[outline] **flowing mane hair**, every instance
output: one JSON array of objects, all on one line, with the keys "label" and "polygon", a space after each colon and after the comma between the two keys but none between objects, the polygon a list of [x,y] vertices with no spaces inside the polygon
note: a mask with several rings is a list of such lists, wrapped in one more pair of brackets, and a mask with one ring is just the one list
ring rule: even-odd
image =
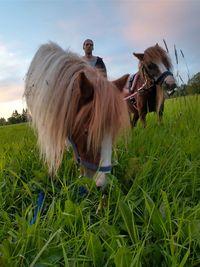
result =
[{"label": "flowing mane hair", "polygon": [[[83,133],[87,124],[87,134],[86,136],[87,148],[92,150],[95,155],[101,145],[102,139],[106,133],[111,133],[112,137],[115,138],[120,129],[129,125],[129,118],[126,104],[121,93],[112,82],[107,81],[98,70],[88,65],[84,60],[74,53],[64,50],[56,44],[51,42],[40,46],[31,63],[26,76],[24,93],[29,111],[32,119],[32,124],[37,133],[41,156],[47,162],[50,173],[56,173],[61,163],[66,146],[66,139],[75,135]],[[92,95],[86,104],[82,104],[81,87],[85,87],[84,92],[87,97],[87,82],[91,85],[94,90]],[[88,81],[83,83],[84,79]]]},{"label": "flowing mane hair", "polygon": [[160,59],[161,59],[163,63],[168,70],[172,69],[172,64],[170,59],[167,53],[163,48],[158,45],[156,45],[151,47],[150,47],[145,50],[144,53],[144,60],[148,62],[149,61],[153,62],[160,61]]}]

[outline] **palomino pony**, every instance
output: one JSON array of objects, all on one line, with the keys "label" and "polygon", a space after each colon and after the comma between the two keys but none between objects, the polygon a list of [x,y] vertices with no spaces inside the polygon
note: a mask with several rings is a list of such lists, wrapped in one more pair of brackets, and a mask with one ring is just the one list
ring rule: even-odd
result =
[{"label": "palomino pony", "polygon": [[128,78],[128,74],[113,82],[108,81],[98,70],[90,66],[81,58],[77,55],[69,51],[65,51],[55,43],[50,43],[40,46],[31,63],[26,77],[24,94],[26,99],[27,105],[31,115],[33,127],[36,129],[41,155],[46,162],[50,173],[55,175],[62,161],[64,150],[71,144],[77,161],[83,168],[84,175],[94,177],[98,187],[104,186],[106,179],[106,173],[110,172],[111,168],[111,164],[112,144],[120,129],[125,128],[129,126],[129,116],[126,103],[123,99],[123,90]]},{"label": "palomino pony", "polygon": [[148,48],[142,53],[133,53],[135,57],[137,57],[139,61],[139,68],[138,72],[134,75],[129,87],[129,92],[125,98],[128,103],[130,113],[134,114],[132,122],[132,126],[136,126],[138,119],[140,118],[142,125],[145,126],[146,124],[146,116],[148,112],[157,112],[158,120],[161,121],[164,109],[164,103],[166,96],[166,92],[173,93],[176,86],[176,82],[171,71],[172,65],[169,57],[167,53],[157,44],[156,45]]}]

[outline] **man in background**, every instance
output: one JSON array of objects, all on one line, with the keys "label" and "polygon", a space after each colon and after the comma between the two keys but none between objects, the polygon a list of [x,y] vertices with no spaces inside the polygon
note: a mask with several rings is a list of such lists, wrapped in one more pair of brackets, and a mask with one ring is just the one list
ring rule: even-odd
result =
[{"label": "man in background", "polygon": [[92,52],[94,48],[94,44],[92,40],[90,39],[86,39],[83,44],[83,49],[85,53],[85,56],[84,54],[83,59],[87,61],[90,65],[97,68],[101,71],[105,78],[106,77],[107,79],[107,72],[106,67],[104,63],[102,58],[93,55]]}]

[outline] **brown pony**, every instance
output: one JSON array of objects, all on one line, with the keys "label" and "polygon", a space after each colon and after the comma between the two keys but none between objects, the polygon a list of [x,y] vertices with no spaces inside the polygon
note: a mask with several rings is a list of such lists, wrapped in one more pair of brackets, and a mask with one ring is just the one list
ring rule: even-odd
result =
[{"label": "brown pony", "polygon": [[123,89],[129,75],[125,75],[121,78],[113,82],[108,81],[98,70],[90,66],[81,58],[77,55],[69,51],[65,51],[55,43],[49,43],[41,46],[35,55],[30,65],[26,78],[24,95],[31,115],[33,127],[36,129],[41,155],[48,165],[50,173],[56,174],[63,158],[63,154],[66,148],[71,145],[73,149],[77,162],[84,168],[84,175],[90,176],[94,176],[97,186],[102,187],[105,183],[106,173],[110,172],[111,168],[111,164],[112,144],[120,129],[125,128],[129,126],[129,117],[126,103],[123,99]]},{"label": "brown pony", "polygon": [[171,71],[172,65],[169,57],[167,53],[157,44],[154,46],[150,47],[143,52],[145,53],[133,53],[135,57],[137,57],[139,61],[139,69],[132,79],[133,80],[129,79],[129,91],[126,95],[125,99],[127,100],[129,111],[134,114],[133,119],[131,117],[131,122],[132,126],[136,126],[139,117],[144,127],[146,124],[146,116],[148,112],[156,112],[158,116],[158,120],[161,121],[164,109],[164,103],[166,96],[166,92],[172,94],[176,86],[176,82]]}]

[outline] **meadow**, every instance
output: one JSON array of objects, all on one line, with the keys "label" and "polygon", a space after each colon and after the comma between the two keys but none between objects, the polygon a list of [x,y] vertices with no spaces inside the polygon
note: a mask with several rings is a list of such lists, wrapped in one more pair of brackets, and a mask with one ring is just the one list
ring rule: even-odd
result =
[{"label": "meadow", "polygon": [[[57,177],[49,177],[46,167],[40,159],[34,133],[27,123],[0,127],[0,267],[26,266],[35,267],[53,266],[82,267],[167,267],[200,266],[200,100],[200,96],[188,96],[166,100],[163,123],[158,125],[154,114],[149,114],[147,118],[147,126],[144,130],[140,125],[132,130],[129,139],[121,138],[113,149],[113,170],[109,176],[108,197],[107,205],[97,214],[97,207],[102,201],[102,193],[97,190],[93,181],[86,177],[80,177],[79,170],[73,159],[73,151],[67,151]],[[31,225],[30,222],[34,215],[38,197],[40,190],[45,194],[43,205],[35,223]],[[79,190],[83,185],[88,191],[84,194]]]}]

